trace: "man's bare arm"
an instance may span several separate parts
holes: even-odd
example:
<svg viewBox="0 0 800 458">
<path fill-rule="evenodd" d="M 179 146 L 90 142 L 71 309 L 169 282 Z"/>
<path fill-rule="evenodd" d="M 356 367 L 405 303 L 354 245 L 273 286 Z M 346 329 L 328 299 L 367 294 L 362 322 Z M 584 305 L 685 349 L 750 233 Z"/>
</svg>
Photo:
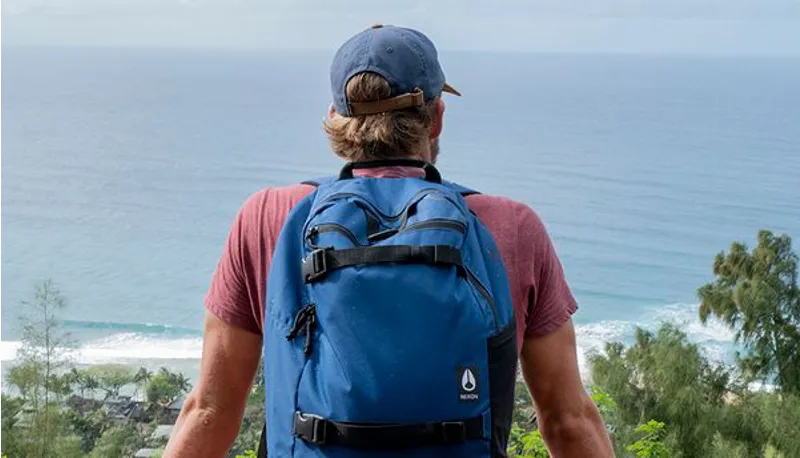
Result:
<svg viewBox="0 0 800 458">
<path fill-rule="evenodd" d="M 557 330 L 540 337 L 526 339 L 523 344 L 521 360 L 523 375 L 532 395 L 542 435 L 553 458 L 572 457 L 592 457 L 603 458 L 615 456 L 603 421 L 596 406 L 587 393 L 580 378 L 577 362 L 575 334 L 572 321 L 570 320 Z"/>
<path fill-rule="evenodd" d="M 206 317 L 200 377 L 196 386 L 188 396 L 174 428 L 173 434 L 163 454 L 163 458 L 218 458 L 226 456 L 239 431 L 246 402 L 261 355 L 261 337 L 251 332 L 230 325 L 208 312 Z"/>
</svg>

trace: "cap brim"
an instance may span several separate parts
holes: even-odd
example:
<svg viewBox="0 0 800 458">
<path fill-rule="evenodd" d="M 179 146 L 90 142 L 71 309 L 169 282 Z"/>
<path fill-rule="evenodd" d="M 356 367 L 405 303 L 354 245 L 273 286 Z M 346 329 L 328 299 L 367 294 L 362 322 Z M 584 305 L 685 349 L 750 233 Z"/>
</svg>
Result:
<svg viewBox="0 0 800 458">
<path fill-rule="evenodd" d="M 442 89 L 443 91 L 457 96 L 461 96 L 461 93 L 453 87 L 447 83 L 445 82 Z"/>
</svg>

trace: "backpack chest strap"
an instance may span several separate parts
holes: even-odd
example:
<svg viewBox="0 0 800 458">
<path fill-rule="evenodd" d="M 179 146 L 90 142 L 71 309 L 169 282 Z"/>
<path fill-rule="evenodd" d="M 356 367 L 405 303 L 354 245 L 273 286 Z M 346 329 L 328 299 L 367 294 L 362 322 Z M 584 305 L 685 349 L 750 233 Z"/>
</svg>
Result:
<svg viewBox="0 0 800 458">
<path fill-rule="evenodd" d="M 462 261 L 460 249 L 446 245 L 427 245 L 423 246 L 409 245 L 384 245 L 336 250 L 328 248 L 318 249 L 311 252 L 307 258 L 303 260 L 302 272 L 304 281 L 310 283 L 319 280 L 333 270 L 345 267 L 366 264 L 393 263 L 420 263 L 462 267 Z"/>
</svg>

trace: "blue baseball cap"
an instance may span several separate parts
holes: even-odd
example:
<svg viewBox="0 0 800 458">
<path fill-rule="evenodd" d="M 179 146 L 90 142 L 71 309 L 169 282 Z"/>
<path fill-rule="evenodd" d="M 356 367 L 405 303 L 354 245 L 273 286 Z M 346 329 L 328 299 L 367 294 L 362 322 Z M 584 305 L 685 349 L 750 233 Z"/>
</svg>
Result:
<svg viewBox="0 0 800 458">
<path fill-rule="evenodd" d="M 443 71 L 438 60 L 438 53 L 432 41 L 419 31 L 397 26 L 377 24 L 357 34 L 346 41 L 336 52 L 330 70 L 330 77 L 334 108 L 341 116 L 354 116 L 381 113 L 420 105 L 446 92 L 456 95 L 462 95 L 446 82 Z M 363 72 L 370 72 L 378 74 L 387 80 L 392 90 L 392 98 L 368 102 L 351 102 L 347 100 L 346 87 L 351 78 Z"/>
</svg>

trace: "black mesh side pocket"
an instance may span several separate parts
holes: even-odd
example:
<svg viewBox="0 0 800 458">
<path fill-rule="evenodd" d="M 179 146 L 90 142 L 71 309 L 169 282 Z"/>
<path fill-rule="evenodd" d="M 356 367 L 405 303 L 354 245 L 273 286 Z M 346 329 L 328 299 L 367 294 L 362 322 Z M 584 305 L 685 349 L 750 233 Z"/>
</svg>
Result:
<svg viewBox="0 0 800 458">
<path fill-rule="evenodd" d="M 488 339 L 488 346 L 491 419 L 491 457 L 508 457 L 506 450 L 511 427 L 515 396 L 517 360 L 516 324 L 513 319 L 502 332 Z"/>
</svg>

